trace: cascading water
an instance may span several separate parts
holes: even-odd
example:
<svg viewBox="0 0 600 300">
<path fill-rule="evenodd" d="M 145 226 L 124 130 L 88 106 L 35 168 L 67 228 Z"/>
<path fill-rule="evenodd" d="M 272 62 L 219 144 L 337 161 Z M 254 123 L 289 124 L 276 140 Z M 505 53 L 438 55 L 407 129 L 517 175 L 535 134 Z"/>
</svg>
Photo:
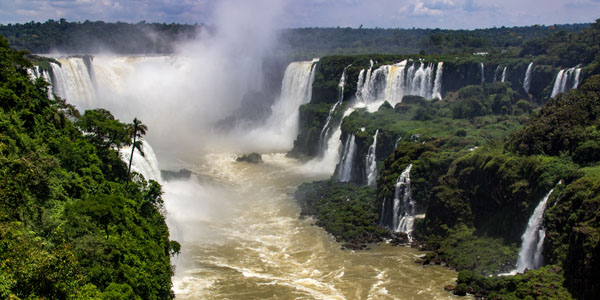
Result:
<svg viewBox="0 0 600 300">
<path fill-rule="evenodd" d="M 375 186 L 377 178 L 377 167 L 376 156 L 377 138 L 379 130 L 376 131 L 373 137 L 373 144 L 369 147 L 368 152 L 366 158 L 366 170 L 367 186 Z"/>
<path fill-rule="evenodd" d="M 395 186 L 393 205 L 393 225 L 392 229 L 396 232 L 400 232 L 407 233 L 410 239 L 410 234 L 413 230 L 414 226 L 414 221 L 416 217 L 415 207 L 416 205 L 411 195 L 410 186 L 410 173 L 412 168 L 412 164 L 409 164 L 400 175 Z"/>
<path fill-rule="evenodd" d="M 346 140 L 343 151 L 342 156 L 339 167 L 338 174 L 338 180 L 342 182 L 348 182 L 352 180 L 353 165 L 356 154 L 356 148 L 355 137 L 352 133 Z"/>
<path fill-rule="evenodd" d="M 546 208 L 547 202 L 554 189 L 551 189 L 545 197 L 540 202 L 536 207 L 528 222 L 527 228 L 522 236 L 522 243 L 518 258 L 516 270 L 517 272 L 522 273 L 527 269 L 537 269 L 541 267 L 543 263 L 543 258 L 542 253 L 543 247 L 543 243 L 545 236 L 545 230 L 542 225 L 544 212 Z"/>
<path fill-rule="evenodd" d="M 484 64 L 482 63 L 480 63 L 481 77 L 481 84 L 483 84 L 485 79 L 484 74 Z"/>
<path fill-rule="evenodd" d="M 48 71 L 42 69 L 37 65 L 32 68 L 27 69 L 27 71 L 29 75 L 33 80 L 38 80 L 36 79 L 40 78 L 44 79 L 47 83 L 51 84 L 48 87 L 48 98 L 50 99 L 54 99 L 54 95 L 51 77 Z"/>
<path fill-rule="evenodd" d="M 73 104 L 82 110 L 92 108 L 95 104 L 96 100 L 95 89 L 90 74 L 92 74 L 93 70 L 89 70 L 83 59 L 79 57 L 72 57 L 68 58 L 57 58 L 61 65 L 51 62 L 50 64 L 52 71 L 54 80 L 52 82 L 55 93 L 60 97 L 67 100 L 69 103 Z"/>
<path fill-rule="evenodd" d="M 399 103 L 405 95 L 414 95 L 423 97 L 428 99 L 435 98 L 441 98 L 442 80 L 442 73 L 443 63 L 440 62 L 436 64 L 420 62 L 413 63 L 407 68 L 409 61 L 405 60 L 396 64 L 381 66 L 372 72 L 372 67 L 365 73 L 363 69 L 359 74 L 356 97 L 357 104 L 361 106 L 366 106 L 368 111 L 375 111 L 384 101 L 388 101 L 392 105 Z"/>
<path fill-rule="evenodd" d="M 533 64 L 533 62 L 531 62 L 528 66 L 526 72 L 523 84 L 523 87 L 526 92 L 529 93 L 530 86 L 531 82 L 531 76 Z"/>
<path fill-rule="evenodd" d="M 131 167 L 132 171 L 139 173 L 147 180 L 151 179 L 156 181 L 162 184 L 161 172 L 158 165 L 158 160 L 150 144 L 146 141 L 142 139 L 142 149 L 144 157 L 137 148 L 134 153 Z M 131 146 L 127 146 L 120 149 L 119 153 L 123 161 L 128 165 L 131 155 Z"/>
<path fill-rule="evenodd" d="M 553 97 L 560 93 L 565 92 L 571 89 L 574 89 L 578 87 L 579 83 L 581 68 L 579 67 L 574 67 L 567 69 L 561 69 L 558 73 L 555 80 L 552 92 L 551 97 Z"/>
<path fill-rule="evenodd" d="M 501 81 L 502 82 L 504 83 L 506 80 L 507 71 L 507 67 L 505 66 L 502 72 Z"/>
<path fill-rule="evenodd" d="M 500 70 L 500 65 L 498 65 L 494 73 L 493 82 L 496 82 L 497 80 L 497 75 Z"/>
<path fill-rule="evenodd" d="M 337 108 L 341 106 L 344 96 L 344 89 L 346 77 L 346 70 L 352 65 L 349 65 L 344 68 L 338 84 L 338 99 L 336 103 L 332 106 L 328 114 L 325 124 L 322 129 L 320 134 L 319 143 L 320 154 L 322 155 L 325 153 L 326 149 L 328 143 L 325 143 L 326 138 L 327 139 L 330 129 L 329 125 L 335 112 Z"/>
</svg>

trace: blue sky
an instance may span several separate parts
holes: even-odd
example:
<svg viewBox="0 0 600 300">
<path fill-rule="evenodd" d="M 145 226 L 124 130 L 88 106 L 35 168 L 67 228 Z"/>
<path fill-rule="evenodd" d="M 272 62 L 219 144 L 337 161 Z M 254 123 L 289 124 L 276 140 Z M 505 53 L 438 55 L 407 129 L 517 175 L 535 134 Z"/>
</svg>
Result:
<svg viewBox="0 0 600 300">
<path fill-rule="evenodd" d="M 4 24 L 65 18 L 70 21 L 94 20 L 136 22 L 143 20 L 150 22 L 207 23 L 214 23 L 213 12 L 219 3 L 225 1 L 262 2 L 255 11 L 249 12 L 260 19 L 262 10 L 269 10 L 269 3 L 281 7 L 278 17 L 277 25 L 284 28 L 291 27 L 357 27 L 361 24 L 365 27 L 402 28 L 482 28 L 498 26 L 514 26 L 538 24 L 554 24 L 592 22 L 600 16 L 600 0 L 0 0 L 0 23 Z"/>
</svg>

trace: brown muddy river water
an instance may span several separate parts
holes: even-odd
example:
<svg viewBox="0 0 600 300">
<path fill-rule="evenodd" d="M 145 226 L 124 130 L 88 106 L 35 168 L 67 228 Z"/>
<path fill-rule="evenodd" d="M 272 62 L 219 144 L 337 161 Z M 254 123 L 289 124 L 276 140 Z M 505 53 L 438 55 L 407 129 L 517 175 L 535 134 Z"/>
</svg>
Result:
<svg viewBox="0 0 600 300">
<path fill-rule="evenodd" d="M 373 245 L 369 251 L 355 251 L 341 250 L 339 244 L 321 228 L 313 225 L 314 219 L 299 219 L 299 209 L 292 195 L 299 183 L 327 178 L 328 174 L 315 174 L 311 168 L 281 154 L 263 154 L 264 164 L 237 163 L 234 154 L 204 155 L 193 168 L 198 179 L 186 181 L 172 181 L 165 184 L 165 200 L 172 237 L 182 243 L 182 253 L 174 261 L 176 268 L 174 287 L 177 299 L 451 299 L 456 297 L 442 289 L 445 285 L 454 283 L 457 273 L 444 267 L 434 266 L 423 267 L 413 262 L 423 252 L 406 247 L 393 247 L 387 244 Z"/>
</svg>

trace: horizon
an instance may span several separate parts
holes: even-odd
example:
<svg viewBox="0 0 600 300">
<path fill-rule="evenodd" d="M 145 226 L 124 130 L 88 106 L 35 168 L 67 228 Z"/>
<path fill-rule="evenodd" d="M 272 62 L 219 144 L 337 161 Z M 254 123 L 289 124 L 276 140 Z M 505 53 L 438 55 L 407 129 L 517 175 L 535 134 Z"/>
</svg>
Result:
<svg viewBox="0 0 600 300">
<path fill-rule="evenodd" d="M 56 1 L 48 0 L 15 0 L 13 3 L 0 3 L 0 24 L 4 25 L 65 19 L 71 22 L 81 22 L 92 19 L 109 23 L 122 22 L 133 24 L 145 21 L 149 23 L 206 24 L 218 24 L 218 7 L 225 5 L 241 14 L 250 13 L 259 21 L 263 14 L 275 16 L 273 26 L 280 29 L 323 28 L 335 28 L 392 29 L 428 29 L 461 30 L 488 29 L 502 27 L 550 26 L 568 24 L 594 23 L 600 16 L 600 0 L 580 0 L 524 1 L 510 0 L 500 3 L 490 0 L 475 1 L 471 0 L 376 0 L 372 1 L 358 0 L 303 0 L 297 1 L 257 0 L 248 5 L 237 0 L 218 1 L 214 0 L 199 0 L 176 2 L 169 0 L 155 0 L 140 2 L 136 0 L 107 0 L 103 1 L 73 0 Z"/>
</svg>

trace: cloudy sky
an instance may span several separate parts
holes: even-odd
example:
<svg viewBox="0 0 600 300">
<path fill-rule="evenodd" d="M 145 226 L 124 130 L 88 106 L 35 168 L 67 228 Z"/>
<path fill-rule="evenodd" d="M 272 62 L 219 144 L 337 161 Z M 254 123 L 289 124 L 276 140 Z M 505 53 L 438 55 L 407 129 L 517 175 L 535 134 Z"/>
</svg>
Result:
<svg viewBox="0 0 600 300">
<path fill-rule="evenodd" d="M 278 23 L 282 28 L 293 27 L 359 27 L 361 23 L 365 27 L 401 28 L 464 28 L 468 29 L 501 26 L 513 26 L 539 24 L 556 24 L 590 22 L 600 17 L 600 0 L 269 0 L 278 6 L 285 1 Z M 4 24 L 65 18 L 69 21 L 99 20 L 112 21 L 137 22 L 143 20 L 150 22 L 204 23 L 211 24 L 216 3 L 224 1 L 242 1 L 249 2 L 257 0 L 0 0 L 0 23 Z"/>
</svg>

